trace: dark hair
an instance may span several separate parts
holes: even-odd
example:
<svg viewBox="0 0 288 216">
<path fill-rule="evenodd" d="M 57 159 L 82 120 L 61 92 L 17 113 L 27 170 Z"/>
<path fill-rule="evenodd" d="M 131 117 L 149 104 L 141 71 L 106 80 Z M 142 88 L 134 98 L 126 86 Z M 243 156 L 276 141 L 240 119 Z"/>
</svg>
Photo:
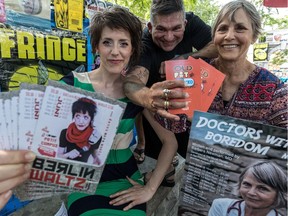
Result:
<svg viewBox="0 0 288 216">
<path fill-rule="evenodd" d="M 152 24 L 155 22 L 155 17 L 158 15 L 169 15 L 176 12 L 183 12 L 183 20 L 185 17 L 185 10 L 183 2 L 183 0 L 153 0 L 152 3 L 150 10 L 150 20 Z"/>
<path fill-rule="evenodd" d="M 129 32 L 131 39 L 133 53 L 128 64 L 128 68 L 130 69 L 137 64 L 141 53 L 142 41 L 141 39 L 142 35 L 142 24 L 140 20 L 134 15 L 125 8 L 118 6 L 113 6 L 100 12 L 97 12 L 93 17 L 91 21 L 90 29 L 89 30 L 89 34 L 91 38 L 91 42 L 93 53 L 96 49 L 101 37 L 103 29 L 108 26 L 111 29 L 122 29 Z"/>
<path fill-rule="evenodd" d="M 258 181 L 263 183 L 271 187 L 277 192 L 277 196 L 272 208 L 279 208 L 286 207 L 287 205 L 287 175 L 281 167 L 274 162 L 270 161 L 259 161 L 245 168 L 239 177 L 239 183 L 238 188 L 240 188 L 242 182 L 247 172 L 253 174 L 253 175 Z"/>
<path fill-rule="evenodd" d="M 212 38 L 214 38 L 216 30 L 221 21 L 226 17 L 231 21 L 235 20 L 234 16 L 236 11 L 239 9 L 243 9 L 251 21 L 253 34 L 253 39 L 255 39 L 256 40 L 261 32 L 261 18 L 259 14 L 254 5 L 247 1 L 243 0 L 236 0 L 230 2 L 223 6 L 224 7 L 220 10 L 212 28 Z"/>
<path fill-rule="evenodd" d="M 80 113 L 84 113 L 84 115 L 87 111 L 90 117 L 91 117 L 91 121 L 93 120 L 96 112 L 96 107 L 97 109 L 96 103 L 92 100 L 88 98 L 80 98 L 72 104 L 72 115 L 73 119 L 74 117 L 77 112 Z"/>
</svg>

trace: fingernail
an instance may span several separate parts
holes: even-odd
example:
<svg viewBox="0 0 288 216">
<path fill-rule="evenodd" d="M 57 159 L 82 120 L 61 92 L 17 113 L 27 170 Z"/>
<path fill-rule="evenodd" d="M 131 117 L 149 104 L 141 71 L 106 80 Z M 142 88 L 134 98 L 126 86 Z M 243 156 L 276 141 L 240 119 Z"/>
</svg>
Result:
<svg viewBox="0 0 288 216">
<path fill-rule="evenodd" d="M 33 161 L 36 157 L 36 156 L 33 152 L 29 152 L 25 154 L 25 159 L 29 161 Z"/>
<path fill-rule="evenodd" d="M 7 199 L 9 199 L 12 194 L 12 191 L 10 190 L 8 191 L 4 194 L 4 198 Z"/>
<path fill-rule="evenodd" d="M 184 96 L 186 97 L 184 98 L 189 98 L 189 94 L 187 93 L 186 92 Z"/>
</svg>

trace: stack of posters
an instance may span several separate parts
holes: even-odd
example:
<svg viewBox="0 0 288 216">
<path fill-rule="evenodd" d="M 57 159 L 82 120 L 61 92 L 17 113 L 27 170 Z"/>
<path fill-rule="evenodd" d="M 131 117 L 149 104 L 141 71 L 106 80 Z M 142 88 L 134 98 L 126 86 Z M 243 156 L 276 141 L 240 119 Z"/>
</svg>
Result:
<svg viewBox="0 0 288 216">
<path fill-rule="evenodd" d="M 190 57 L 186 60 L 173 60 L 165 61 L 165 71 L 167 80 L 172 80 L 179 79 L 185 81 L 186 86 L 183 91 L 189 94 L 189 98 L 182 101 L 186 101 L 187 107 L 179 109 L 169 109 L 169 112 L 173 114 L 185 114 L 191 119 L 193 115 L 194 110 L 207 111 L 210 106 L 222 83 L 225 77 L 225 75 L 203 60 L 201 59 L 195 59 L 192 57 Z M 176 100 L 181 101 L 180 99 Z"/>
<path fill-rule="evenodd" d="M 287 137 L 287 129 L 215 114 L 207 113 L 196 111 L 193 118 L 186 158 L 184 173 L 180 195 L 180 202 L 178 210 L 178 215 L 184 216 L 189 215 L 203 216 L 242 215 L 240 211 L 244 212 L 245 206 L 249 206 L 259 210 L 266 208 L 274 214 L 270 215 L 287 215 L 287 160 L 288 156 L 287 151 L 288 142 Z M 255 164 L 259 164 L 253 171 L 245 172 L 245 169 L 251 166 L 256 167 Z"/>
<path fill-rule="evenodd" d="M 0 94 L 0 108 L 1 118 L 0 125 L 1 129 L 0 136 L 0 149 L 28 149 L 33 151 L 38 155 L 33 163 L 30 175 L 30 179 L 16 189 L 15 193 L 19 199 L 24 200 L 36 199 L 50 196 L 57 193 L 69 193 L 73 191 L 81 191 L 87 193 L 94 193 L 100 179 L 105 163 L 108 154 L 112 146 L 118 125 L 123 114 L 126 104 L 110 98 L 105 97 L 102 93 L 89 92 L 54 81 L 50 81 L 47 86 L 23 83 L 20 87 L 20 91 L 14 91 Z"/>
</svg>

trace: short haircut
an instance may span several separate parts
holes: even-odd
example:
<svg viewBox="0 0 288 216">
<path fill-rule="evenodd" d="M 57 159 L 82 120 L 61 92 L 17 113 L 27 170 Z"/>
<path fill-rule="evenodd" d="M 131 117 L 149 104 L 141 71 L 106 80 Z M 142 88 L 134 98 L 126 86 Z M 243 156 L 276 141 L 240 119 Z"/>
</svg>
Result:
<svg viewBox="0 0 288 216">
<path fill-rule="evenodd" d="M 240 174 L 239 179 L 238 188 L 240 188 L 242 182 L 247 172 L 252 173 L 253 175 L 258 181 L 263 183 L 271 187 L 277 192 L 277 196 L 275 201 L 272 207 L 274 208 L 278 208 L 287 207 L 287 175 L 284 171 L 279 165 L 274 162 L 270 161 L 259 161 L 253 164 L 252 164 L 244 169 L 242 173 Z"/>
<path fill-rule="evenodd" d="M 216 30 L 218 26 L 226 16 L 231 21 L 235 21 L 235 12 L 239 9 L 243 9 L 251 21 L 253 34 L 253 39 L 256 40 L 259 36 L 261 32 L 262 28 L 261 27 L 261 18 L 259 14 L 254 5 L 247 1 L 243 0 L 236 0 L 230 2 L 223 6 L 215 20 L 215 21 L 212 27 L 212 38 L 214 38 Z"/>
<path fill-rule="evenodd" d="M 185 19 L 185 10 L 183 2 L 183 0 L 153 0 L 152 3 L 150 10 L 150 20 L 152 24 L 154 23 L 157 15 L 168 15 L 172 14 L 176 12 L 182 12 L 183 14 L 183 19 Z"/>
<path fill-rule="evenodd" d="M 83 97 L 85 98 L 80 98 L 72 104 L 72 117 L 73 119 L 76 113 L 81 113 L 85 114 L 87 111 L 91 118 L 91 122 L 93 120 L 96 112 L 96 108 L 97 108 L 96 104 L 93 100 Z"/>
<path fill-rule="evenodd" d="M 132 68 L 137 64 L 140 57 L 142 45 L 142 39 L 141 41 L 142 33 L 142 24 L 140 20 L 127 9 L 120 6 L 113 6 L 104 10 L 105 11 L 98 12 L 94 15 L 91 21 L 89 32 L 93 53 L 95 52 L 98 45 L 104 28 L 107 27 L 111 29 L 122 29 L 126 31 L 130 34 L 133 53 L 128 64 L 128 68 Z"/>
</svg>

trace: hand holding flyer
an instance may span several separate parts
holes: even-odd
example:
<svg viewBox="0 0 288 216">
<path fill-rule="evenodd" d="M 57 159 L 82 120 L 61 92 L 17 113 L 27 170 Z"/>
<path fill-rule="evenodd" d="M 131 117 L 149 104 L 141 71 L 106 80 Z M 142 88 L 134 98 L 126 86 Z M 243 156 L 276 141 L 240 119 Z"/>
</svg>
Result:
<svg viewBox="0 0 288 216">
<path fill-rule="evenodd" d="M 185 114 L 191 119 L 195 110 L 202 111 L 207 111 L 209 108 L 224 79 L 225 75 L 201 59 L 195 59 L 192 57 L 190 57 L 186 60 L 173 60 L 165 61 L 165 67 L 166 79 L 168 80 L 183 79 L 186 84 L 186 88 L 182 89 L 189 94 L 189 98 L 185 100 L 187 103 L 187 107 L 180 109 L 169 109 L 169 112 L 173 114 Z"/>
<path fill-rule="evenodd" d="M 2 143 L 13 143 L 7 140 L 4 142 L 3 138 L 7 137 L 14 138 L 11 134 L 15 134 L 15 140 L 19 139 L 19 146 L 13 147 L 15 149 L 28 149 L 33 151 L 38 155 L 33 163 L 30 175 L 30 179 L 16 189 L 15 193 L 21 200 L 36 199 L 50 196 L 57 193 L 69 193 L 73 191 L 81 191 L 87 193 L 94 193 L 99 182 L 105 163 L 108 154 L 112 146 L 118 125 L 123 114 L 126 104 L 94 92 L 89 92 L 54 81 L 50 81 L 47 87 L 31 84 L 22 83 L 20 91 L 15 94 L 1 94 L 0 103 L 0 111 L 3 112 L 9 110 L 8 114 L 2 115 L 2 119 L 6 124 L 0 124 L 0 128 L 7 128 L 8 123 L 11 126 L 5 135 L 0 132 L 0 140 L 1 148 L 8 150 L 12 148 L 11 144 L 5 147 Z M 12 112 L 14 110 L 18 113 L 17 109 L 10 109 L 11 106 L 15 106 L 17 101 L 19 101 L 19 115 Z M 14 127 L 15 121 L 19 125 Z M 19 131 L 14 130 L 19 127 Z M 17 100 L 13 99 L 17 96 Z"/>
<path fill-rule="evenodd" d="M 201 103 L 198 102 L 199 98 L 201 98 L 201 84 L 200 69 L 198 65 L 199 64 L 195 64 L 196 59 L 191 59 L 187 60 L 175 60 L 165 61 L 165 65 L 166 79 L 169 80 L 179 79 L 184 80 L 186 87 L 183 89 L 179 89 L 189 94 L 189 98 L 180 100 L 181 99 L 175 99 L 178 101 L 183 101 L 185 100 L 187 104 L 187 107 L 179 109 L 169 109 L 169 112 L 173 114 L 185 114 L 189 117 L 192 118 L 194 109 L 195 110 L 197 110 L 201 109 Z"/>
</svg>

